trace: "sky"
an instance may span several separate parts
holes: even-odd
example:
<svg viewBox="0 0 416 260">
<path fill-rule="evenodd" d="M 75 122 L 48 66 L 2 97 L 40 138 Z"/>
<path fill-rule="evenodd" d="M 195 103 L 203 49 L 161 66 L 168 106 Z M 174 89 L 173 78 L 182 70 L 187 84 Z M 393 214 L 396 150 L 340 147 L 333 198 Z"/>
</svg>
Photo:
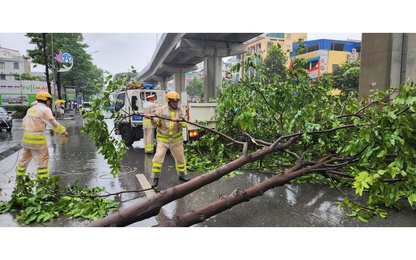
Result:
<svg viewBox="0 0 416 260">
<path fill-rule="evenodd" d="M 115 73 L 131 71 L 131 65 L 138 71 L 141 71 L 148 63 L 151 59 L 156 48 L 156 43 L 162 34 L 152 33 L 83 33 L 84 38 L 84 42 L 90 46 L 85 51 L 91 54 L 94 63 L 97 67 L 110 72 L 113 76 Z M 29 38 L 23 33 L 2 33 L 0 30 L 0 47 L 17 50 L 23 55 L 27 55 L 27 50 L 34 49 L 35 46 L 29 43 Z M 307 35 L 309 40 L 324 38 L 343 40 L 350 39 L 361 40 L 361 33 L 312 33 Z M 32 67 L 32 71 L 44 72 L 44 67 L 39 65 L 35 68 Z M 74 56 L 74 63 L 77 61 Z"/>
<path fill-rule="evenodd" d="M 156 42 L 162 33 L 172 32 L 308 32 L 308 40 L 326 38 L 343 40 L 350 39 L 361 40 L 361 32 L 393 32 L 413 25 L 411 8 L 404 9 L 397 5 L 385 5 L 383 1 L 377 3 L 377 7 L 358 0 L 350 0 L 346 6 L 337 7 L 332 0 L 320 0 L 319 5 L 311 5 L 309 1 L 300 0 L 288 11 L 260 6 L 256 16 L 238 0 L 228 0 L 225 6 L 223 1 L 213 0 L 202 9 L 196 8 L 194 1 L 186 0 L 168 1 L 162 5 L 157 1 L 136 2 L 124 0 L 108 3 L 104 1 L 99 5 L 87 1 L 73 0 L 70 5 L 65 3 L 54 3 L 53 7 L 48 7 L 46 0 L 31 1 L 27 0 L 16 0 L 8 7 L 12 10 L 23 1 L 17 17 L 15 12 L 2 12 L 2 21 L 17 21 L 0 27 L 0 43 L 2 47 L 18 50 L 24 55 L 27 49 L 33 49 L 23 32 L 82 32 L 89 47 L 86 53 L 91 53 L 94 65 L 113 74 L 131 70 L 131 65 L 139 72 L 148 64 L 156 47 Z M 395 15 L 399 16 L 400 24 L 394 23 Z M 53 13 L 50 17 L 45 15 L 44 8 L 50 8 L 46 14 Z M 44 72 L 43 66 L 32 70 Z"/>
</svg>

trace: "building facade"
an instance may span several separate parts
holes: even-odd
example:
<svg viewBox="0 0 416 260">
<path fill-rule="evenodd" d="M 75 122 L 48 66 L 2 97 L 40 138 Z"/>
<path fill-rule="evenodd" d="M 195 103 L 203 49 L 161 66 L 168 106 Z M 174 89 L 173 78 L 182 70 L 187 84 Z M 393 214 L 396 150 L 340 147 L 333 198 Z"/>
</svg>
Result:
<svg viewBox="0 0 416 260">
<path fill-rule="evenodd" d="M 304 51 L 300 51 L 298 42 L 293 42 L 293 49 L 291 57 L 291 61 L 295 58 L 303 58 L 307 62 L 304 68 L 308 71 L 311 78 L 316 78 L 325 73 L 332 73 L 333 71 L 344 63 L 349 62 L 356 61 L 361 58 L 361 41 L 349 40 L 344 41 L 340 40 L 322 39 L 306 41 L 302 42 L 305 47 Z"/>
<path fill-rule="evenodd" d="M 18 79 L 20 74 L 26 73 L 30 73 L 30 62 L 24 59 L 20 52 L 18 51 L 6 48 L 0 47 L 0 80 L 14 80 Z"/>
<path fill-rule="evenodd" d="M 268 33 L 257 37 L 247 42 L 248 54 L 260 53 L 262 59 L 266 58 L 268 52 L 273 45 L 276 46 L 280 45 L 282 50 L 287 56 L 287 61 L 286 66 L 289 67 L 290 63 L 290 53 L 292 52 L 294 43 L 299 41 L 300 39 L 305 40 L 307 39 L 307 33 Z"/>
<path fill-rule="evenodd" d="M 31 74 L 30 66 L 30 62 L 24 59 L 20 52 L 18 51 L 6 48 L 0 47 L 0 106 L 22 106 L 20 105 L 29 106 L 35 99 L 36 93 L 40 91 L 48 91 L 47 83 L 43 81 L 37 81 L 21 80 L 20 75 L 24 73 Z"/>
</svg>

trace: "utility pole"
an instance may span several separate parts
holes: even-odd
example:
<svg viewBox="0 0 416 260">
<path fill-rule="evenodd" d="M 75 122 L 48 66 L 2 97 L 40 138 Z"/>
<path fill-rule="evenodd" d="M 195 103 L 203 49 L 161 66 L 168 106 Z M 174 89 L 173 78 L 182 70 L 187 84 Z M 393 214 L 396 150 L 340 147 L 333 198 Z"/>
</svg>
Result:
<svg viewBox="0 0 416 260">
<path fill-rule="evenodd" d="M 51 54 L 52 64 L 52 81 L 53 89 L 53 93 L 50 94 L 55 94 L 55 87 L 56 89 L 55 82 L 55 78 L 54 67 L 55 69 L 54 61 L 54 57 L 53 40 L 53 33 L 51 33 L 51 50 L 52 56 Z"/>
</svg>

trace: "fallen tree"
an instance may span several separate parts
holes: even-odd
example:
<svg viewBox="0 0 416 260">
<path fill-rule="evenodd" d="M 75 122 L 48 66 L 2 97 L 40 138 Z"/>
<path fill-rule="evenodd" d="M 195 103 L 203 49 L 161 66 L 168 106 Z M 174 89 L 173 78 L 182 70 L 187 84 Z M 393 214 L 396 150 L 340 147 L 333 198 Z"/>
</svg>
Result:
<svg viewBox="0 0 416 260">
<path fill-rule="evenodd" d="M 259 168 L 273 168 L 277 175 L 259 184 L 244 190 L 237 189 L 231 194 L 182 216 L 176 216 L 170 220 L 156 226 L 190 226 L 241 203 L 262 195 L 266 191 L 306 176 L 320 177 L 335 186 L 346 185 L 356 189 L 357 194 L 369 193 L 368 205 L 360 206 L 345 200 L 346 206 L 350 207 L 352 214 L 364 221 L 375 215 L 385 217 L 386 213 L 380 207 L 398 207 L 397 200 L 406 198 L 411 206 L 415 205 L 416 200 L 415 177 L 415 131 L 413 127 L 416 123 L 416 87 L 412 84 L 405 84 L 384 92 L 374 93 L 371 99 L 358 100 L 351 95 L 341 97 L 329 95 L 332 86 L 312 85 L 307 74 L 302 68 L 302 61 L 298 61 L 293 70 L 287 70 L 287 80 L 281 83 L 278 78 L 263 80 L 246 76 L 235 86 L 227 86 L 222 90 L 219 102 L 216 134 L 201 141 L 196 147 L 192 154 L 199 158 L 211 158 L 210 162 L 215 169 L 209 171 L 187 182 L 160 192 L 144 201 L 116 212 L 100 220 L 93 222 L 88 226 L 126 226 L 135 222 L 157 215 L 163 206 L 215 181 L 246 165 L 253 165 Z M 250 59 L 240 66 L 255 67 Z M 199 156 L 198 152 L 208 154 L 208 156 Z"/>
</svg>

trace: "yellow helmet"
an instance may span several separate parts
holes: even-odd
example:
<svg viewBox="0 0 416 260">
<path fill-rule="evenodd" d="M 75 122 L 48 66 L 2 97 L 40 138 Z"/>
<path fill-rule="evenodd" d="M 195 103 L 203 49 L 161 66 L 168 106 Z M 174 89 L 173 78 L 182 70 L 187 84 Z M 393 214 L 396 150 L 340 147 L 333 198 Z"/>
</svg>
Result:
<svg viewBox="0 0 416 260">
<path fill-rule="evenodd" d="M 35 97 L 36 100 L 47 101 L 47 99 L 52 99 L 52 96 L 47 92 L 38 92 Z"/>
<path fill-rule="evenodd" d="M 172 101 L 176 101 L 179 102 L 180 100 L 180 96 L 177 92 L 173 91 L 169 92 L 166 95 L 166 102 Z"/>
</svg>

